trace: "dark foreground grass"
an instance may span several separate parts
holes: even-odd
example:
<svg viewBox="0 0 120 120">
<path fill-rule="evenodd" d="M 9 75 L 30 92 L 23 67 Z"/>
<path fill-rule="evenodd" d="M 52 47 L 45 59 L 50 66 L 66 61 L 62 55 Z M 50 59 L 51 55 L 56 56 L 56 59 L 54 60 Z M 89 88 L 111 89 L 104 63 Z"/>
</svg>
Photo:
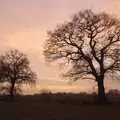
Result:
<svg viewBox="0 0 120 120">
<path fill-rule="evenodd" d="M 55 95 L 49 94 L 42 94 L 42 95 L 15 97 L 17 98 L 13 101 L 10 101 L 6 99 L 1 99 L 0 102 L 0 120 L 120 120 L 120 104 L 99 105 L 95 105 L 91 99 L 91 96 L 84 96 L 81 101 L 81 96 L 79 95 L 73 95 L 59 94 Z"/>
</svg>

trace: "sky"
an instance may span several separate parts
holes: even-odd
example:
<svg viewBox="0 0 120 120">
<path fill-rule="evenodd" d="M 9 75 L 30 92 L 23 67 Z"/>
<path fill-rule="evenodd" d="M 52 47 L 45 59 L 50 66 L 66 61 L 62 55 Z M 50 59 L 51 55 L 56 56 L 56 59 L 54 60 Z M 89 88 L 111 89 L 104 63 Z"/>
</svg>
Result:
<svg viewBox="0 0 120 120">
<path fill-rule="evenodd" d="M 44 57 L 42 53 L 45 40 L 47 39 L 47 31 L 52 30 L 56 27 L 57 24 L 61 24 L 65 22 L 63 21 L 68 21 L 74 14 L 81 10 L 87 9 L 91 9 L 96 12 L 99 12 L 104 11 L 108 13 L 113 14 L 117 16 L 120 16 L 120 1 L 118 0 L 0 0 L 0 52 L 2 53 L 7 50 L 12 48 L 16 48 L 27 54 L 31 62 L 31 66 L 33 70 L 37 73 L 38 77 L 38 78 L 37 82 L 40 87 L 44 88 L 49 89 L 67 91 L 65 90 L 77 91 L 90 88 L 91 90 L 94 86 L 90 87 L 92 83 L 87 81 L 83 82 L 83 81 L 79 82 L 80 85 L 76 84 L 71 85 L 67 84 L 64 79 L 59 77 L 59 76 L 62 70 L 59 69 L 58 65 L 55 64 L 49 65 L 45 63 Z M 109 83 L 108 86 L 106 87 L 109 87 Z"/>
</svg>

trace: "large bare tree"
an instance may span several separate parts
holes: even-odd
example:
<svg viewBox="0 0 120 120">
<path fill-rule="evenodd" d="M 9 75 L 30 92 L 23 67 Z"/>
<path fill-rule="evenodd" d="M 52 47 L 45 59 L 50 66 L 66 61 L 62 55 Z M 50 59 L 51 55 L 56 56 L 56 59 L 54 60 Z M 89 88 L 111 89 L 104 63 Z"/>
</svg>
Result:
<svg viewBox="0 0 120 120">
<path fill-rule="evenodd" d="M 54 31 L 50 31 L 48 35 L 49 35 L 47 40 L 45 44 L 44 53 L 46 60 L 50 62 L 56 60 L 61 59 L 69 64 L 69 69 L 65 76 L 66 76 L 73 79 L 70 80 L 76 80 L 86 78 L 93 79 L 97 82 L 98 88 L 98 97 L 100 102 L 105 102 L 106 98 L 105 94 L 104 81 L 106 78 L 106 76 L 110 75 L 115 76 L 120 74 L 120 26 L 120 22 L 117 18 L 105 13 L 95 13 L 90 10 L 84 10 L 86 11 L 81 11 L 74 15 L 72 19 L 68 22 L 58 26 L 57 27 Z"/>
<path fill-rule="evenodd" d="M 12 49 L 14 50 L 11 50 L 6 53 L 5 54 L 0 56 L 0 81 L 5 82 L 11 83 L 10 84 L 9 92 L 12 99 L 14 95 L 15 90 L 16 92 L 16 88 L 15 86 L 16 84 L 25 83 L 35 83 L 36 76 L 34 72 L 31 70 L 29 61 L 26 55 L 18 50 L 16 49 Z"/>
</svg>

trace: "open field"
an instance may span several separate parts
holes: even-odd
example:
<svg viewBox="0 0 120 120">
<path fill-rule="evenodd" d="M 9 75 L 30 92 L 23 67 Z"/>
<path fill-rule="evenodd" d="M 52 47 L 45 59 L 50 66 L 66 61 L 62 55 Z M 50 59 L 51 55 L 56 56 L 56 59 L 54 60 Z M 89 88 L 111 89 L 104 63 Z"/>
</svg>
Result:
<svg viewBox="0 0 120 120">
<path fill-rule="evenodd" d="M 84 96 L 82 101 L 80 98 L 82 96 L 76 95 L 68 95 L 63 94 L 51 95 L 43 94 L 41 95 L 32 96 L 16 97 L 15 101 L 3 100 L 1 98 L 0 103 L 0 120 L 119 120 L 120 118 L 120 104 L 99 105 L 92 104 L 93 101 L 88 99 L 91 99 L 90 96 Z M 73 97 L 71 98 L 70 96 L 71 96 Z"/>
</svg>

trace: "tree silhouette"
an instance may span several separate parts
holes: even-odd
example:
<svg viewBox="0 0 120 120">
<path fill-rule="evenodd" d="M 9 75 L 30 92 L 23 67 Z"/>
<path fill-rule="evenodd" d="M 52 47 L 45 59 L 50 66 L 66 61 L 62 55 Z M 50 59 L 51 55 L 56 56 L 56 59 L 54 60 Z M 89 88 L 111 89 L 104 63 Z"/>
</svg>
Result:
<svg viewBox="0 0 120 120">
<path fill-rule="evenodd" d="M 15 84 L 28 83 L 35 83 L 36 76 L 34 72 L 31 70 L 29 61 L 26 55 L 23 53 L 15 49 L 16 50 L 11 50 L 9 51 L 5 54 L 0 56 L 0 81 L 2 82 L 6 82 L 10 83 L 9 94 L 10 92 L 10 96 L 13 100 L 14 94 L 16 90 Z"/>
<path fill-rule="evenodd" d="M 70 80 L 87 79 L 93 79 L 97 82 L 98 88 L 98 98 L 99 102 L 104 102 L 107 100 L 105 95 L 104 80 L 110 75 L 114 76 L 115 75 L 119 75 L 120 69 L 120 46 L 119 48 L 120 42 L 120 22 L 117 18 L 112 16 L 105 13 L 95 13 L 90 10 L 84 10 L 86 11 L 81 11 L 73 16 L 72 20 L 59 26 L 53 31 L 48 32 L 49 37 L 46 42 L 45 44 L 44 53 L 45 57 L 48 62 L 53 62 L 51 61 L 62 59 L 64 62 L 69 64 L 69 68 L 70 68 L 64 76 L 70 78 L 72 79 Z"/>
</svg>

